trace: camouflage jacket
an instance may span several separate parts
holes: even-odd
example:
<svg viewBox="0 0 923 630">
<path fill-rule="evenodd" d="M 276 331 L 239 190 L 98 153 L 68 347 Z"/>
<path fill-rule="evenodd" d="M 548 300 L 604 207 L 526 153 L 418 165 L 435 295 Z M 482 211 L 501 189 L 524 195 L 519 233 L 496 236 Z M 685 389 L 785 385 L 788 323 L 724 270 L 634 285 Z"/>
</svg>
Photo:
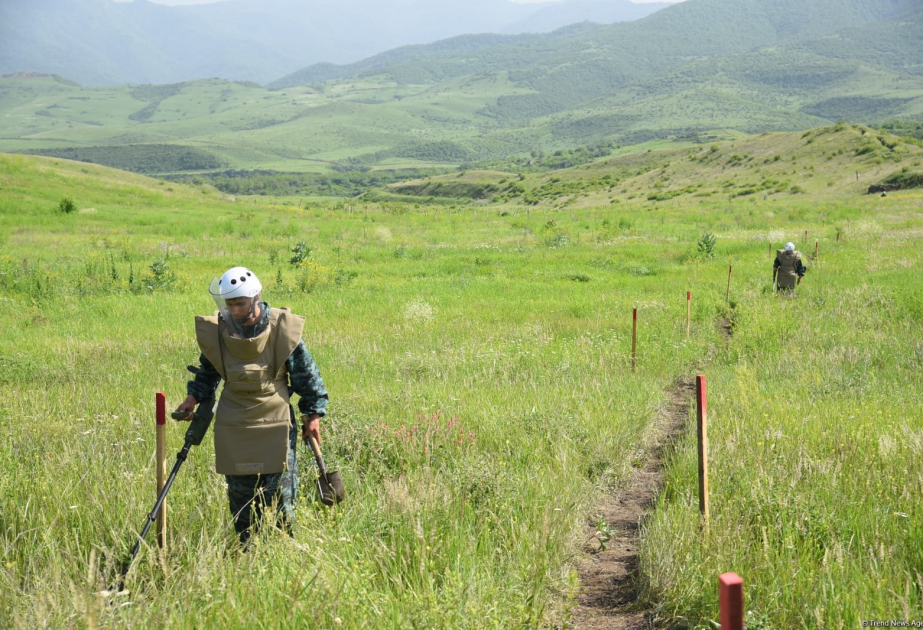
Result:
<svg viewBox="0 0 923 630">
<path fill-rule="evenodd" d="M 285 363 L 289 374 L 289 390 L 301 396 L 297 406 L 301 414 L 325 416 L 329 397 L 316 363 L 301 339 Z M 213 365 L 205 356 L 200 354 L 199 361 L 201 367 L 194 380 L 187 382 L 187 393 L 200 401 L 214 396 L 221 376 Z M 259 321 L 253 326 L 244 327 L 244 333 L 247 338 L 253 337 L 263 332 L 268 324 L 270 308 L 267 302 L 261 302 L 262 313 Z"/>
</svg>

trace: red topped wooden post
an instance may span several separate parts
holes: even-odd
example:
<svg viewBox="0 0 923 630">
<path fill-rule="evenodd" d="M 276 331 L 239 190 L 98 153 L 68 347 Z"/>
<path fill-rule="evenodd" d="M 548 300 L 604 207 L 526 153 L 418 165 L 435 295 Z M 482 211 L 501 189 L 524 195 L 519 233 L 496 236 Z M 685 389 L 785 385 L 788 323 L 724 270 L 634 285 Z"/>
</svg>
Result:
<svg viewBox="0 0 923 630">
<path fill-rule="evenodd" d="M 162 490 L 166 481 L 166 400 L 164 392 L 157 392 L 156 397 L 156 442 L 155 453 L 156 485 L 157 497 Z M 156 526 L 158 545 L 162 550 L 166 544 L 166 518 L 167 506 L 165 498 L 157 517 Z"/>
<path fill-rule="evenodd" d="M 708 473 L 707 409 L 706 380 L 705 375 L 696 375 L 696 388 L 697 400 L 696 404 L 697 418 L 698 462 L 699 484 L 699 509 L 707 526 L 709 518 Z"/>
<path fill-rule="evenodd" d="M 743 583 L 742 578 L 735 573 L 730 572 L 719 575 L 719 586 L 720 624 L 721 630 L 744 630 L 744 606 Z"/>
<path fill-rule="evenodd" d="M 815 241 L 815 250 L 814 257 L 815 261 L 818 260 L 819 256 L 819 241 Z"/>
<path fill-rule="evenodd" d="M 637 316 L 637 308 L 633 308 L 633 322 L 632 339 L 631 362 L 632 371 L 634 371 L 636 366 L 636 350 Z"/>
</svg>

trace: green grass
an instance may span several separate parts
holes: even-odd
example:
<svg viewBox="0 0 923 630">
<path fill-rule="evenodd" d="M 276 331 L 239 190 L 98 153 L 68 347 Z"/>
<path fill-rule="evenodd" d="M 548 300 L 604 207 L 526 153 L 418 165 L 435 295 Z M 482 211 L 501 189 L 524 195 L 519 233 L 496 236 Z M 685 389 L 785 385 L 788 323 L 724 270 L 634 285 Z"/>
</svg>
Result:
<svg viewBox="0 0 923 630">
<path fill-rule="evenodd" d="M 910 618 L 919 613 L 918 451 L 920 402 L 913 384 L 920 366 L 921 193 L 901 190 L 882 198 L 818 186 L 791 197 L 708 198 L 680 196 L 667 203 L 644 200 L 655 189 L 638 187 L 637 201 L 568 207 L 338 202 L 239 198 L 234 202 L 207 186 L 171 184 L 65 160 L 0 155 L 0 313 L 7 324 L 0 345 L 0 462 L 0 618 L 6 626 L 113 627 L 159 624 L 178 627 L 556 627 L 566 622 L 576 594 L 575 574 L 601 497 L 624 483 L 676 376 L 706 373 L 709 382 L 713 522 L 705 538 L 696 519 L 694 444 L 685 436 L 668 472 L 667 487 L 642 537 L 646 595 L 662 616 L 702 627 L 717 616 L 716 576 L 727 569 L 744 576 L 752 627 L 848 627 L 860 618 Z M 237 554 L 221 479 L 212 472 L 211 445 L 194 448 L 169 497 L 171 546 L 162 560 L 147 546 L 129 577 L 129 594 L 110 604 L 96 593 L 114 584 L 116 569 L 153 504 L 153 399 L 160 390 L 174 406 L 185 396 L 185 365 L 198 357 L 191 317 L 213 310 L 206 289 L 209 279 L 234 263 L 252 267 L 263 280 L 267 300 L 308 316 L 305 338 L 331 391 L 330 413 L 324 423 L 325 455 L 348 481 L 349 500 L 333 511 L 310 501 L 312 469 L 304 459 L 296 539 L 268 533 L 246 556 Z M 794 300 L 771 297 L 771 248 L 792 239 L 807 253 L 816 238 L 821 252 Z M 639 308 L 639 365 L 630 372 L 631 308 Z M 701 259 L 695 245 L 704 230 L 717 235 L 716 259 Z M 307 265 L 292 268 L 290 248 L 303 240 L 314 249 Z M 693 290 L 692 339 L 685 340 L 685 290 Z M 819 131 L 798 140 L 813 151 L 835 133 Z M 721 316 L 735 321 L 734 338 L 724 342 L 715 324 Z M 169 426 L 170 454 L 181 446 L 181 430 Z M 728 265 L 734 266 L 730 305 L 724 304 Z M 78 205 L 71 215 L 56 210 L 65 195 Z M 593 178 L 620 173 L 596 163 Z"/>
<path fill-rule="evenodd" d="M 313 204 L 306 210 L 248 200 L 229 203 L 207 189 L 170 185 L 62 160 L 2 157 L 4 255 L 0 263 L 0 304 L 10 332 L 0 348 L 4 369 L 2 456 L 5 466 L 0 617 L 50 626 L 147 623 L 252 626 L 278 619 L 278 598 L 259 597 L 252 576 L 262 575 L 260 587 L 286 594 L 286 623 L 330 626 L 338 616 L 346 627 L 547 625 L 562 619 L 573 590 L 573 561 L 598 493 L 618 484 L 644 440 L 667 383 L 716 341 L 713 306 L 704 300 L 696 310 L 697 342 L 680 339 L 684 283 L 703 268 L 678 260 L 685 246 L 651 229 L 651 241 L 633 250 L 653 260 L 664 242 L 677 247 L 677 259 L 656 263 L 657 275 L 637 275 L 609 259 L 620 243 L 604 224 L 611 212 L 548 224 L 550 217 L 482 211 L 446 211 L 393 204 L 341 208 Z M 325 436 L 326 454 L 349 482 L 350 500 L 333 513 L 310 502 L 306 483 L 295 542 L 271 535 L 250 555 L 236 556 L 221 480 L 210 471 L 211 446 L 195 449 L 170 496 L 172 548 L 162 565 L 146 552 L 130 579 L 130 605 L 108 607 L 93 594 L 113 581 L 116 560 L 123 557 L 151 505 L 152 394 L 165 390 L 172 406 L 184 395 L 184 365 L 197 357 L 191 316 L 212 310 L 202 286 L 232 260 L 259 270 L 271 304 L 288 305 L 309 317 L 306 341 L 320 364 L 333 400 Z M 644 323 L 639 371 L 631 375 L 628 365 L 631 308 L 638 306 Z M 287 263 L 289 248 L 302 239 L 315 247 L 310 264 L 296 270 Z M 175 277 L 171 290 L 157 288 L 150 266 L 164 258 Z M 74 199 L 79 211 L 66 216 L 55 209 L 65 193 Z M 672 270 L 678 275 L 672 289 L 659 281 Z M 179 447 L 180 431 L 171 426 L 171 451 Z"/>
<path fill-rule="evenodd" d="M 733 570 L 744 577 L 751 627 L 849 628 L 869 619 L 917 619 L 921 612 L 920 550 L 923 537 L 919 522 L 921 400 L 917 383 L 923 352 L 920 307 L 923 287 L 914 270 L 921 264 L 919 194 L 885 210 L 885 215 L 853 222 L 854 234 L 838 244 L 821 232 L 821 261 L 812 264 L 796 299 L 769 299 L 763 283 L 747 281 L 735 310 L 735 333 L 725 357 L 708 370 L 711 514 L 709 531 L 702 531 L 696 512 L 696 448 L 694 439 L 684 439 L 651 523 L 644 534 L 643 561 L 650 574 L 650 596 L 662 602 L 663 618 L 716 619 L 716 574 Z M 744 262 L 739 268 L 748 276 L 751 266 Z"/>
</svg>

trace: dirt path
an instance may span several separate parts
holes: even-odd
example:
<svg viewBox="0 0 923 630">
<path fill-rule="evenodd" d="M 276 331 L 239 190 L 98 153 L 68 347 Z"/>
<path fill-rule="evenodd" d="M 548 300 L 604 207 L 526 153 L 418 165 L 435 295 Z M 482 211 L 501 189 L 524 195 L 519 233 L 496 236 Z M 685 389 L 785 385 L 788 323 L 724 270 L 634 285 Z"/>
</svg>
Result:
<svg viewBox="0 0 923 630">
<path fill-rule="evenodd" d="M 626 488 L 617 494 L 609 496 L 597 512 L 617 532 L 608 542 L 606 551 L 598 551 L 599 543 L 595 536 L 596 522 L 588 524 L 590 555 L 580 568 L 581 592 L 569 626 L 583 630 L 600 630 L 643 629 L 654 628 L 648 612 L 642 609 L 638 599 L 639 558 L 637 546 L 640 524 L 649 511 L 662 485 L 667 449 L 684 430 L 695 391 L 693 379 L 684 379 L 675 383 L 668 392 L 668 401 L 659 417 L 652 443 L 645 453 L 643 466 L 635 471 Z"/>
</svg>

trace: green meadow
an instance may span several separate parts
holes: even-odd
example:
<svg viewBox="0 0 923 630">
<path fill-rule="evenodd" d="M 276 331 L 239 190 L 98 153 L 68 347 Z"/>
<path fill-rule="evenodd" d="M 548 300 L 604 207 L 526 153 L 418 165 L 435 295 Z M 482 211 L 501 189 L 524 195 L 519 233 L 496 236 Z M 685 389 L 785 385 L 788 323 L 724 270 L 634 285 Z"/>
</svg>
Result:
<svg viewBox="0 0 923 630">
<path fill-rule="evenodd" d="M 555 196 L 461 205 L 402 201 L 396 193 L 374 201 L 226 196 L 207 185 L 187 186 L 61 159 L 0 155 L 0 468 L 0 622 L 6 627 L 202 627 L 567 628 L 580 586 L 576 566 L 600 543 L 592 536 L 601 497 L 622 487 L 642 458 L 675 379 L 705 373 L 709 384 L 711 522 L 705 527 L 697 512 L 694 430 L 681 438 L 669 462 L 664 491 L 642 531 L 642 598 L 663 624 L 706 629 L 717 616 L 717 574 L 734 570 L 744 577 L 750 627 L 853 628 L 862 619 L 922 619 L 921 426 L 923 195 L 916 189 L 872 197 L 843 184 L 854 171 L 842 170 L 834 184 L 739 195 L 727 190 L 658 198 L 672 181 L 610 196 L 608 190 L 566 206 Z M 160 553 L 150 537 L 127 579 L 127 593 L 110 595 L 119 569 L 154 503 L 154 398 L 164 391 L 171 409 L 185 397 L 186 365 L 198 359 L 192 316 L 213 312 L 207 282 L 233 264 L 249 266 L 262 278 L 265 300 L 307 316 L 304 339 L 319 365 L 332 400 L 322 427 L 326 459 L 346 478 L 348 500 L 331 510 L 314 501 L 312 461 L 302 452 L 298 517 L 294 539 L 268 527 L 245 555 L 238 548 L 209 439 L 193 449 L 168 498 L 169 545 Z M 772 250 L 793 239 L 805 255 L 809 275 L 792 298 L 771 294 Z M 915 169 L 913 153 L 878 161 L 887 172 Z M 185 426 L 170 424 L 168 465 L 181 445 Z M 637 367 L 631 368 L 632 309 L 639 313 Z M 593 176 L 623 179 L 615 165 L 596 164 Z M 712 257 L 696 245 L 706 231 L 718 238 Z M 692 290 L 692 335 L 686 336 L 686 290 Z M 312 249 L 304 261 L 292 252 L 302 242 Z M 59 210 L 65 196 L 75 211 Z"/>
</svg>

